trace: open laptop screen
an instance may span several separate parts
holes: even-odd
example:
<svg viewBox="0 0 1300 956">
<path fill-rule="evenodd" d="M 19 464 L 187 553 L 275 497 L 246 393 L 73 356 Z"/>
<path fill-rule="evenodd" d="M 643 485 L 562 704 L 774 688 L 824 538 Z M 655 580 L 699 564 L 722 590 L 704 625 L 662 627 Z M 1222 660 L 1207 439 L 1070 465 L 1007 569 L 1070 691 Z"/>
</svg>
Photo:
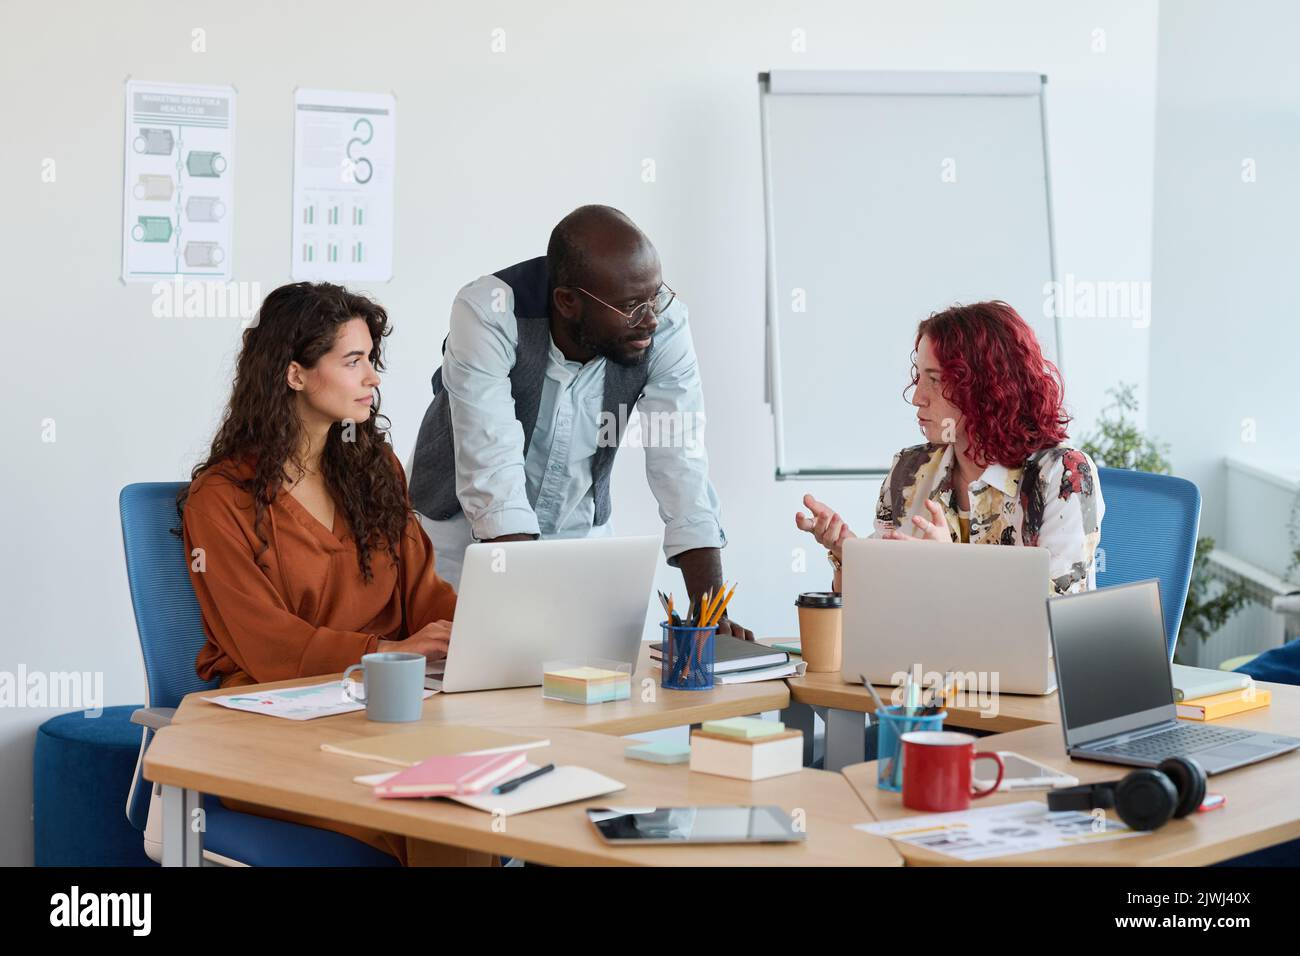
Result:
<svg viewBox="0 0 1300 956">
<path fill-rule="evenodd" d="M 1048 600 L 1048 614 L 1055 651 L 1060 699 L 1067 731 L 1132 716 L 1161 707 L 1173 708 L 1173 689 L 1157 581 L 1150 580 Z"/>
</svg>

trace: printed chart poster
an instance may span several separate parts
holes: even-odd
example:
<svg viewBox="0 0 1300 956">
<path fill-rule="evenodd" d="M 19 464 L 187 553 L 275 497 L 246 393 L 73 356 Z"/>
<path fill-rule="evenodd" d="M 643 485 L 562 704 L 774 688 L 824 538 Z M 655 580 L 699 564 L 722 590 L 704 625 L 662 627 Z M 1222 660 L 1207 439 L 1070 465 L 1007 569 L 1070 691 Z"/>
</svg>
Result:
<svg viewBox="0 0 1300 956">
<path fill-rule="evenodd" d="M 235 100 L 234 87 L 158 84 L 129 80 L 126 85 L 126 116 L 122 278 L 128 282 L 156 282 L 161 278 L 186 276 L 225 281 L 231 277 Z"/>
<path fill-rule="evenodd" d="M 386 281 L 391 280 L 394 212 L 395 97 L 391 95 L 299 89 L 295 91 L 294 188 L 291 273 L 293 280 L 361 281 Z"/>
</svg>

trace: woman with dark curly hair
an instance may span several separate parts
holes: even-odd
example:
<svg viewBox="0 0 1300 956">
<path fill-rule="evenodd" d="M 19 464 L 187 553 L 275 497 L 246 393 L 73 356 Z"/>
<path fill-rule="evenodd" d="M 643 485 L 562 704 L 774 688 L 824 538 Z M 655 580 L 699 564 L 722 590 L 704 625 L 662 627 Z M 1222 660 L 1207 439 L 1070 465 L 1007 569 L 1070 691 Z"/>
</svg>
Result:
<svg viewBox="0 0 1300 956">
<path fill-rule="evenodd" d="M 1071 593 L 1096 587 L 1094 563 L 1104 508 L 1095 465 L 1086 453 L 1063 444 L 1070 419 L 1063 409 L 1063 389 L 1057 368 L 1043 356 L 1033 331 L 1008 303 L 994 301 L 950 308 L 922 321 L 917 330 L 911 375 L 912 402 L 927 442 L 896 453 L 877 502 L 873 537 L 891 540 L 1039 546 L 1051 552 L 1049 594 Z M 833 588 L 840 590 L 842 541 L 854 536 L 838 513 L 808 494 L 803 500 L 812 515 L 796 514 L 796 525 L 826 547 L 835 570 Z"/>
<path fill-rule="evenodd" d="M 384 308 L 337 285 L 302 283 L 279 287 L 264 299 L 256 323 L 244 332 L 231 398 L 207 457 L 193 469 L 191 484 L 178 502 L 190 571 L 208 638 L 195 663 L 200 678 L 220 677 L 222 687 L 336 673 L 374 651 L 398 650 L 445 657 L 456 596 L 450 585 L 436 577 L 432 547 L 410 506 L 403 469 L 387 440 L 387 419 L 378 413 L 382 339 L 390 330 Z"/>
<path fill-rule="evenodd" d="M 244 332 L 231 398 L 207 457 L 193 469 L 191 483 L 178 501 L 191 576 L 208 640 L 195 661 L 200 678 L 218 677 L 224 687 L 338 673 L 370 652 L 396 650 L 445 657 L 456 600 L 453 588 L 436 575 L 433 549 L 410 505 L 403 470 L 387 439 L 387 419 L 380 415 L 381 340 L 390 330 L 384 308 L 337 285 L 302 283 L 276 288 L 262 303 L 256 323 Z M 223 800 L 228 808 L 342 832 L 406 861 L 404 837 L 294 813 Z"/>
</svg>

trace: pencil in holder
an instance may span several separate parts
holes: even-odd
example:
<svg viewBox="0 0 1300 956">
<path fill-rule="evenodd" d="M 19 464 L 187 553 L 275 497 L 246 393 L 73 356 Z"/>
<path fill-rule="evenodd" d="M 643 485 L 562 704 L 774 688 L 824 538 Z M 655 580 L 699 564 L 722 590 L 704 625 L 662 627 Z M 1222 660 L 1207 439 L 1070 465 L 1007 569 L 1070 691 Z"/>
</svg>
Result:
<svg viewBox="0 0 1300 956">
<path fill-rule="evenodd" d="M 675 626 L 665 621 L 660 623 L 663 634 L 660 686 L 667 689 L 684 690 L 711 689 L 714 685 L 715 636 L 716 626 L 703 627 Z"/>
<path fill-rule="evenodd" d="M 903 734 L 915 731 L 940 731 L 948 712 L 944 711 L 931 715 L 907 715 L 907 708 L 900 706 L 887 706 L 883 712 L 877 711 L 872 715 L 878 724 L 877 784 L 879 789 L 901 793 L 903 774 L 903 753 L 901 738 Z"/>
</svg>

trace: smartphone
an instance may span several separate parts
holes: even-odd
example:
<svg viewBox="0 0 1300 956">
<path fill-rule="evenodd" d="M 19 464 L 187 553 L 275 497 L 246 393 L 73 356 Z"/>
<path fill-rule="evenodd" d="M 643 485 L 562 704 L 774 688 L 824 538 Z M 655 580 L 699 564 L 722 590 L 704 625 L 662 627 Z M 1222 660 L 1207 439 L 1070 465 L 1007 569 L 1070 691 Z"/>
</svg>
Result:
<svg viewBox="0 0 1300 956">
<path fill-rule="evenodd" d="M 998 792 L 1025 790 L 1048 790 L 1079 785 L 1078 778 L 1015 753 L 1006 751 L 997 751 L 1005 767 L 1002 783 L 998 787 Z M 980 789 L 988 789 L 996 778 L 996 772 L 990 761 L 976 761 L 973 770 L 973 784 Z"/>
</svg>

